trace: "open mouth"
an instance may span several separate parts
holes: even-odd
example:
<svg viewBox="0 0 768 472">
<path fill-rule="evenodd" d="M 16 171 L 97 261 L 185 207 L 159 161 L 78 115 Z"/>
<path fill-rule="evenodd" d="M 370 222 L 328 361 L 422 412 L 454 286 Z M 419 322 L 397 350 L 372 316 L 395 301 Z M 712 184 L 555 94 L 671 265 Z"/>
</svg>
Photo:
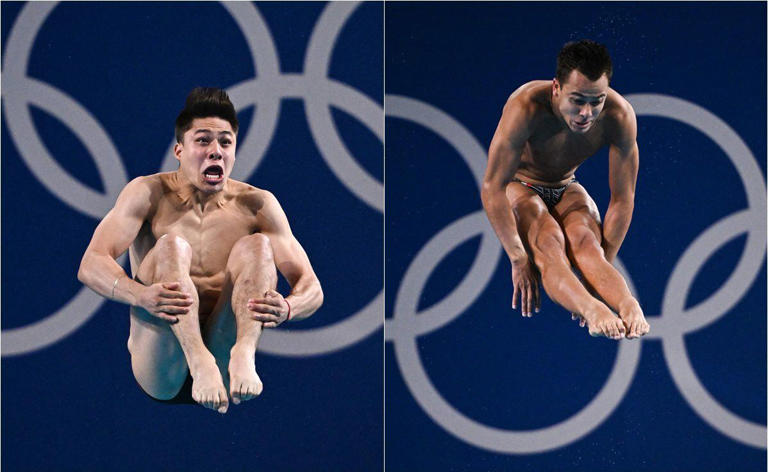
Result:
<svg viewBox="0 0 768 472">
<path fill-rule="evenodd" d="M 203 175 L 205 182 L 211 184 L 215 184 L 220 183 L 223 179 L 223 168 L 218 165 L 211 165 L 204 170 Z"/>
</svg>

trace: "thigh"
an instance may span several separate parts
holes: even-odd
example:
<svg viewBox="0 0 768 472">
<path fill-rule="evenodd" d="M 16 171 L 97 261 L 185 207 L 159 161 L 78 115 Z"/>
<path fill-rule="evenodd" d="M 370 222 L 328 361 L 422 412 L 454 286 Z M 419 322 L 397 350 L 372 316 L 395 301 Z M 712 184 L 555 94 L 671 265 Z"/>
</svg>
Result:
<svg viewBox="0 0 768 472">
<path fill-rule="evenodd" d="M 133 305 L 130 309 L 130 331 L 128 345 L 131 356 L 132 366 L 135 377 L 144 390 L 154 397 L 167 397 L 174 389 L 178 390 L 182 386 L 188 371 L 183 351 L 177 339 L 171 330 L 168 323 L 153 316 L 142 308 Z M 153 247 L 146 255 L 136 272 L 135 280 L 145 285 L 151 285 L 154 281 L 156 255 Z"/>
<path fill-rule="evenodd" d="M 598 208 L 583 186 L 578 183 L 572 183 L 565 191 L 560 202 L 553 208 L 553 214 L 561 227 L 568 243 L 568 247 L 571 251 L 581 246 L 588 247 L 599 246 L 602 239 L 602 225 Z"/>
<path fill-rule="evenodd" d="M 528 252 L 534 256 L 534 260 L 540 259 L 541 254 L 555 255 L 564 254 L 564 237 L 560 226 L 550 213 L 546 205 L 536 192 L 521 184 L 513 183 L 507 187 L 506 192 L 514 213 L 519 234 Z"/>
</svg>

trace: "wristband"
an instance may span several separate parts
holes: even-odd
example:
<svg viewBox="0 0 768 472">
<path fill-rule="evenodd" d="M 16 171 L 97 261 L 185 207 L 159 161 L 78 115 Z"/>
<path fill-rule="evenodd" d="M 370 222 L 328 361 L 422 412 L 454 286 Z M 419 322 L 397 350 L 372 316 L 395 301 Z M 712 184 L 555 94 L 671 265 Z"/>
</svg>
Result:
<svg viewBox="0 0 768 472">
<path fill-rule="evenodd" d="M 121 279 L 126 276 L 125 275 L 125 273 L 117 278 L 116 279 L 113 284 L 111 295 L 111 299 L 114 299 L 114 295 L 115 289 L 120 279 Z"/>
<path fill-rule="evenodd" d="M 286 321 L 290 321 L 291 307 L 288 301 L 284 297 L 284 300 L 288 306 L 288 312 L 287 316 Z"/>
</svg>

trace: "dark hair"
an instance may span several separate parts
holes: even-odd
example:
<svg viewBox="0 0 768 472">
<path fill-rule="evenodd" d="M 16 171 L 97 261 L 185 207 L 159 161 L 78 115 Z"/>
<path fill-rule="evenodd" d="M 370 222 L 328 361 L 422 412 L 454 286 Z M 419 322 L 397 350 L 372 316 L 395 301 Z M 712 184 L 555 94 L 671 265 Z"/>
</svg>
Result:
<svg viewBox="0 0 768 472">
<path fill-rule="evenodd" d="M 223 119 L 229 122 L 235 135 L 238 130 L 238 122 L 235 109 L 226 92 L 222 89 L 207 87 L 197 87 L 190 92 L 186 99 L 185 106 L 176 119 L 175 126 L 175 135 L 177 143 L 182 143 L 184 134 L 190 129 L 195 118 L 216 117 Z"/>
<path fill-rule="evenodd" d="M 557 80 L 562 84 L 566 82 L 570 74 L 573 70 L 577 70 L 587 77 L 590 81 L 597 81 L 604 73 L 610 82 L 612 75 L 612 64 L 610 56 L 605 46 L 594 41 L 584 39 L 584 40 L 568 42 L 563 47 L 558 54 L 556 76 Z"/>
</svg>

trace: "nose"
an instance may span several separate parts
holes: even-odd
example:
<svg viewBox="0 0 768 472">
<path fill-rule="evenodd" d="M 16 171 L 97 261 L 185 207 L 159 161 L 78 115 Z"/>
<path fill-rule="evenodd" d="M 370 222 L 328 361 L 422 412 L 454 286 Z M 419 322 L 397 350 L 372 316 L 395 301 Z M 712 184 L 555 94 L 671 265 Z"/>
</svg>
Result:
<svg viewBox="0 0 768 472">
<path fill-rule="evenodd" d="M 587 117 L 591 115 L 592 113 L 592 106 L 588 104 L 585 104 L 580 108 L 579 113 L 580 116 Z"/>
<path fill-rule="evenodd" d="M 209 150 L 209 153 L 208 157 L 212 160 L 218 160 L 222 159 L 222 150 L 220 145 L 218 141 L 214 140 Z"/>
</svg>

